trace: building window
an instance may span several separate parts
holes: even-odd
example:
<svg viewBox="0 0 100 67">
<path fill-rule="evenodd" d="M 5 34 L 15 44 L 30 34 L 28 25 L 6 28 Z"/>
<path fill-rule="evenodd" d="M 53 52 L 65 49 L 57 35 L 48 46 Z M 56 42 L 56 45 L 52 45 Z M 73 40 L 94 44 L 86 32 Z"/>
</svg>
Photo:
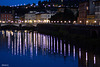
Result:
<svg viewBox="0 0 100 67">
<path fill-rule="evenodd" d="M 88 6 L 86 8 L 88 11 Z"/>
</svg>

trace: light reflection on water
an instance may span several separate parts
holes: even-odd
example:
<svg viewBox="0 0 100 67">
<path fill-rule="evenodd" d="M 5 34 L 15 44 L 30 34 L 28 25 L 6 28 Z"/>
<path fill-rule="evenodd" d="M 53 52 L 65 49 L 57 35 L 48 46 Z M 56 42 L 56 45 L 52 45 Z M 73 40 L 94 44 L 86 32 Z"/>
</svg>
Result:
<svg viewBox="0 0 100 67">
<path fill-rule="evenodd" d="M 1 37 L 3 34 L 3 38 L 7 39 L 7 44 L 4 45 L 8 45 L 8 48 L 12 55 L 17 56 L 17 55 L 20 56 L 29 56 L 31 60 L 32 59 L 33 61 L 34 57 L 34 56 L 38 56 L 42 58 L 41 56 L 51 56 L 51 55 L 55 56 L 58 55 L 59 57 L 57 57 L 57 60 L 59 60 L 60 57 L 64 57 L 63 58 L 63 59 L 67 59 L 66 62 L 70 61 L 70 63 L 73 63 L 74 61 L 74 64 L 65 64 L 64 66 L 66 67 L 66 65 L 69 65 L 69 67 L 90 67 L 88 66 L 94 64 L 93 66 L 97 64 L 98 62 L 97 63 L 96 58 L 97 60 L 96 55 L 92 54 L 94 55 L 90 57 L 93 57 L 93 63 L 91 64 L 89 64 L 89 54 L 86 50 L 84 54 L 84 51 L 82 55 L 82 48 L 77 48 L 76 46 L 69 43 L 68 44 L 63 41 L 64 40 L 57 38 L 59 37 L 49 36 L 51 35 L 46 35 L 38 33 L 36 32 L 38 31 L 26 31 L 28 30 L 22 31 L 7 31 L 9 30 L 5 31 L 3 29 L 0 35 Z M 49 58 L 51 57 L 49 57 L 47 58 L 51 61 L 53 60 Z M 55 61 L 58 65 L 58 62 L 62 62 L 60 61 Z M 42 62 L 44 60 L 38 60 Z M 50 64 L 50 62 L 46 62 L 49 64 Z M 64 60 L 62 63 L 65 62 Z M 72 65 L 77 64 L 74 66 Z M 60 67 L 59 65 L 58 67 Z"/>
</svg>

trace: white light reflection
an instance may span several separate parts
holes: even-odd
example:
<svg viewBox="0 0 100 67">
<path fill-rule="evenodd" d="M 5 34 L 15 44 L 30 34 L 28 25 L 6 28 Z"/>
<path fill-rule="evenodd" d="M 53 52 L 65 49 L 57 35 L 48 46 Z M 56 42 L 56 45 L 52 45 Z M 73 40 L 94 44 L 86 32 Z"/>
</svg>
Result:
<svg viewBox="0 0 100 67">
<path fill-rule="evenodd" d="M 64 42 L 64 56 L 66 56 L 66 44 Z"/>
<path fill-rule="evenodd" d="M 68 44 L 68 56 L 70 56 L 70 44 Z"/>
<path fill-rule="evenodd" d="M 73 46 L 73 55 L 75 61 L 75 46 Z"/>
<path fill-rule="evenodd" d="M 39 48 L 41 43 L 40 42 L 40 33 L 38 33 L 38 46 Z"/>
<path fill-rule="evenodd" d="M 57 39 L 57 54 L 59 50 L 58 41 L 58 37 Z"/>
<path fill-rule="evenodd" d="M 37 32 L 36 35 L 36 57 L 37 55 L 37 46 L 38 48 L 37 43 L 38 43 L 37 40 L 38 40 L 37 37 Z"/>
<path fill-rule="evenodd" d="M 35 42 L 36 40 L 35 35 L 35 31 L 34 34 L 34 48 L 36 43 Z"/>
<path fill-rule="evenodd" d="M 27 32 L 25 32 L 25 50 L 26 52 L 25 53 L 27 54 Z"/>
<path fill-rule="evenodd" d="M 21 32 L 19 33 L 20 37 L 20 55 L 22 55 L 22 51 L 21 40 Z"/>
<path fill-rule="evenodd" d="M 8 32 L 8 49 L 10 49 L 10 32 Z"/>
<path fill-rule="evenodd" d="M 30 34 L 30 53 L 31 59 L 33 56 L 33 50 L 32 39 L 32 31 Z"/>
<path fill-rule="evenodd" d="M 62 40 L 60 40 L 60 54 L 62 54 Z"/>
<path fill-rule="evenodd" d="M 94 64 L 96 64 L 96 58 L 94 54 Z"/>
<path fill-rule="evenodd" d="M 55 52 L 55 36 L 54 38 L 54 54 Z"/>
<path fill-rule="evenodd" d="M 16 55 L 16 34 L 14 34 L 14 55 Z"/>
<path fill-rule="evenodd" d="M 13 40 L 12 42 L 12 56 L 13 54 Z"/>
<path fill-rule="evenodd" d="M 24 56 L 25 54 L 25 37 L 24 36 L 25 36 L 23 32 L 23 54 Z"/>
<path fill-rule="evenodd" d="M 49 42 L 49 53 L 50 51 L 50 36 L 48 36 Z"/>
<path fill-rule="evenodd" d="M 19 53 L 19 31 L 17 34 L 17 56 Z"/>
<path fill-rule="evenodd" d="M 48 50 L 48 36 L 46 36 L 46 47 Z"/>
<path fill-rule="evenodd" d="M 81 48 L 79 48 L 79 57 L 81 60 Z"/>
<path fill-rule="evenodd" d="M 28 31 L 28 48 L 29 50 L 30 39 L 30 35 Z"/>
<path fill-rule="evenodd" d="M 88 57 L 88 53 L 86 51 L 86 65 L 87 67 Z"/>
<path fill-rule="evenodd" d="M 52 37 L 51 35 L 51 55 L 53 52 L 52 53 L 53 48 Z"/>
</svg>

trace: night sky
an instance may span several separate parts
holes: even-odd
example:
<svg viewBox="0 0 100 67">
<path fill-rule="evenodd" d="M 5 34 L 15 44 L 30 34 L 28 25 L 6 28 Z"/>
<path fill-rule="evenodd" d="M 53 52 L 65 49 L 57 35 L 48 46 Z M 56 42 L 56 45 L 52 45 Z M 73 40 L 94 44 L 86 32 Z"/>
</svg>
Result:
<svg viewBox="0 0 100 67">
<path fill-rule="evenodd" d="M 24 4 L 25 3 L 26 4 L 31 3 L 29 4 L 36 3 L 37 4 L 39 0 L 0 0 L 0 5 L 5 6 L 9 6 L 13 5 Z M 44 0 L 40 0 L 42 1 Z"/>
</svg>

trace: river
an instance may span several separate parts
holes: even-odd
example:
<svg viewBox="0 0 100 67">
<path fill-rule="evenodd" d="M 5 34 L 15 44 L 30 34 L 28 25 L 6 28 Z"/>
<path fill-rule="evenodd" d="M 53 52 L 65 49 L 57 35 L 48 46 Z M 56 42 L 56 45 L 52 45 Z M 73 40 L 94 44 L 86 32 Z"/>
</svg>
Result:
<svg viewBox="0 0 100 67">
<path fill-rule="evenodd" d="M 64 39 L 50 35 L 47 35 L 36 32 L 38 31 L 24 30 L 1 30 L 0 33 L 0 66 L 3 67 L 99 67 L 100 65 L 100 55 L 96 54 L 94 53 L 96 52 L 87 51 L 86 49 L 79 47 L 78 48 L 75 44 L 71 44 L 71 42 L 66 42 Z M 94 51 L 96 50 L 94 49 L 93 49 Z"/>
</svg>

